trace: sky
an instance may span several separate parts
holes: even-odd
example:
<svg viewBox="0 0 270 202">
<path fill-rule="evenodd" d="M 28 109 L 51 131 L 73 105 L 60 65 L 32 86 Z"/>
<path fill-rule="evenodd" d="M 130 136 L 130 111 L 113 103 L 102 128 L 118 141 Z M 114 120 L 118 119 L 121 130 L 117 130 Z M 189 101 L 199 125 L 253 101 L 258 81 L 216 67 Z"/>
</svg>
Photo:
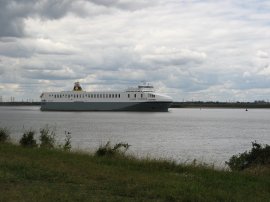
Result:
<svg viewBox="0 0 270 202">
<path fill-rule="evenodd" d="M 129 87 L 138 85 L 143 81 L 150 82 L 156 87 L 157 91 L 169 95 L 176 101 L 239 101 L 270 100 L 270 0 L 244 0 L 240 1 L 230 0 L 116 0 L 0 0 L 0 95 L 4 100 L 8 100 L 12 97 L 19 101 L 29 99 L 39 100 L 40 94 L 44 91 L 57 91 L 72 90 L 74 82 L 79 81 L 84 89 L 88 91 L 101 90 L 123 90 Z"/>
</svg>

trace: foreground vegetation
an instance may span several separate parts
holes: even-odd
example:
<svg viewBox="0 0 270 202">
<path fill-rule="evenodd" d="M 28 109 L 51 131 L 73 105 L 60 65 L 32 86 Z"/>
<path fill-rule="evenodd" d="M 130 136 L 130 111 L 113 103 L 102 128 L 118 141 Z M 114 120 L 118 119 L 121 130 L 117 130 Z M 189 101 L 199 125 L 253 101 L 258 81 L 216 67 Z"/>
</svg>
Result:
<svg viewBox="0 0 270 202">
<path fill-rule="evenodd" d="M 140 160 L 119 155 L 113 156 L 98 156 L 80 153 L 66 152 L 60 150 L 42 149 L 23 147 L 10 144 L 0 144 L 0 201 L 268 201 L 270 197 L 270 173 L 260 174 L 220 171 L 205 167 L 184 165 L 177 165 L 171 162 L 156 160 Z"/>
<path fill-rule="evenodd" d="M 123 154 L 128 149 L 130 145 L 124 143 L 120 143 L 113 146 L 108 142 L 106 145 L 100 147 L 94 154 L 90 154 L 79 152 L 71 152 L 63 146 L 53 146 L 54 140 L 53 141 L 54 133 L 49 130 L 41 130 L 40 140 L 39 144 L 31 139 L 34 135 L 28 131 L 25 132 L 20 142 L 25 142 L 18 145 L 5 142 L 0 143 L 0 201 L 269 201 L 270 195 L 270 173 L 268 168 L 257 170 L 249 169 L 242 171 L 215 170 L 207 166 L 193 165 L 179 165 L 173 162 L 162 160 L 138 159 Z M 64 144 L 70 144 L 70 137 L 66 143 Z"/>
<path fill-rule="evenodd" d="M 237 171 L 246 170 L 252 170 L 260 168 L 266 169 L 264 168 L 270 168 L 270 146 L 268 145 L 262 146 L 264 145 L 259 144 L 256 142 L 252 142 L 252 147 L 251 151 L 246 151 L 237 155 L 233 155 L 228 162 L 224 162 L 230 167 L 231 170 L 239 170 Z"/>
</svg>

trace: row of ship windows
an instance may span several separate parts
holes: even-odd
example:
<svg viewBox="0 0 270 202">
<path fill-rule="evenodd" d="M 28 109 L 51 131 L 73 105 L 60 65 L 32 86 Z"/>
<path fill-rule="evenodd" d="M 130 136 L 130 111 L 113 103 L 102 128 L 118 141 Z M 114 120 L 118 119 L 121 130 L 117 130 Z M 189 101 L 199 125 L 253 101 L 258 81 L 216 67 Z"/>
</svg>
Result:
<svg viewBox="0 0 270 202">
<path fill-rule="evenodd" d="M 49 94 L 49 97 L 60 98 L 88 98 L 86 97 L 91 98 L 120 98 L 120 94 Z M 153 94 L 148 94 L 148 97 L 153 98 L 155 98 L 155 95 Z M 138 97 L 137 96 L 137 94 L 134 94 L 134 98 Z M 128 98 L 130 98 L 130 94 L 128 94 Z M 143 94 L 141 94 L 141 98 L 143 98 Z"/>
<path fill-rule="evenodd" d="M 148 94 L 148 97 L 153 98 L 156 96 L 153 94 Z M 134 98 L 138 97 L 137 96 L 137 94 L 134 94 Z M 130 98 L 130 94 L 128 94 L 128 98 Z M 143 98 L 143 94 L 141 94 L 141 98 Z"/>
<path fill-rule="evenodd" d="M 91 98 L 120 98 L 120 94 L 56 94 L 52 95 L 54 94 L 49 94 L 49 97 L 60 98 L 88 98 L 86 97 Z"/>
</svg>

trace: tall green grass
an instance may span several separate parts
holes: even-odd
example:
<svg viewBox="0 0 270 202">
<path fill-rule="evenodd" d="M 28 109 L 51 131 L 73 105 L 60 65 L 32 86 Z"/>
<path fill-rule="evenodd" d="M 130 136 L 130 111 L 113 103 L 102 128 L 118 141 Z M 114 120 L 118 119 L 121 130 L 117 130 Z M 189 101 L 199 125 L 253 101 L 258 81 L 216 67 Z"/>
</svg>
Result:
<svg viewBox="0 0 270 202">
<path fill-rule="evenodd" d="M 91 154 L 76 152 L 66 152 L 62 150 L 39 148 L 31 148 L 18 146 L 10 144 L 0 144 L 0 201 L 269 201 L 270 195 L 270 173 L 264 173 L 254 174 L 246 172 L 234 172 L 215 170 L 208 167 L 187 165 L 179 165 L 174 162 L 164 160 L 138 159 L 121 155 L 110 156 L 106 155 L 102 156 L 98 156 Z"/>
</svg>

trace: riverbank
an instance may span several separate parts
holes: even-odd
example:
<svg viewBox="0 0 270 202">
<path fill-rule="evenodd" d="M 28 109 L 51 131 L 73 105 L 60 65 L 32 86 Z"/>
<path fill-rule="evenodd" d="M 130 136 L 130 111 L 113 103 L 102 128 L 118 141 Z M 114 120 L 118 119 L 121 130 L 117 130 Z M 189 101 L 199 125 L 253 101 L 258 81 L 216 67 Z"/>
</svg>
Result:
<svg viewBox="0 0 270 202">
<path fill-rule="evenodd" d="M 66 152 L 55 149 L 25 148 L 16 145 L 8 144 L 0 144 L 0 201 L 267 201 L 270 197 L 270 176 L 269 172 L 260 173 L 246 172 L 233 172 L 218 170 L 204 166 L 184 165 L 178 165 L 172 162 L 160 160 L 155 160 L 137 159 L 133 157 L 118 156 L 114 157 L 100 157 L 89 154 L 78 152 Z"/>
<path fill-rule="evenodd" d="M 173 102 L 173 104 L 169 107 L 172 108 L 242 108 L 246 109 L 253 108 L 270 108 L 270 103 L 268 102 L 207 102 L 196 101 L 192 102 Z"/>
<path fill-rule="evenodd" d="M 0 106 L 40 106 L 41 103 L 39 102 L 0 102 Z"/>
</svg>

